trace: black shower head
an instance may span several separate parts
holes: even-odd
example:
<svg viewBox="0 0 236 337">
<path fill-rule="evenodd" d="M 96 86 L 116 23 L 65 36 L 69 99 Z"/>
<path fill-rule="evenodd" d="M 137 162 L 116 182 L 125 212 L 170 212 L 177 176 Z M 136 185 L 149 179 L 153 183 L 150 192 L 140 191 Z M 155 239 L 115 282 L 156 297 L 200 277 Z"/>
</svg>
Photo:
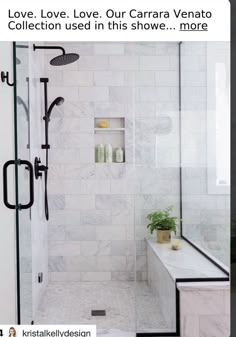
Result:
<svg viewBox="0 0 236 337">
<path fill-rule="evenodd" d="M 51 65 L 56 66 L 61 66 L 69 64 L 74 62 L 78 60 L 79 59 L 79 55 L 75 53 L 66 53 L 53 58 L 50 62 Z"/>
<path fill-rule="evenodd" d="M 64 98 L 62 97 L 57 97 L 51 104 L 47 112 L 47 116 L 46 116 L 49 121 L 50 119 L 51 113 L 54 107 L 55 106 L 59 106 L 63 104 L 64 102 Z"/>
<path fill-rule="evenodd" d="M 73 53 L 66 53 L 64 49 L 65 48 L 63 48 L 59 46 L 36 46 L 34 43 L 33 45 L 33 49 L 34 51 L 38 49 L 50 49 L 61 50 L 62 52 L 62 54 L 51 59 L 50 64 L 54 66 L 63 66 L 74 62 L 78 60 L 79 58 L 79 54 Z"/>
</svg>

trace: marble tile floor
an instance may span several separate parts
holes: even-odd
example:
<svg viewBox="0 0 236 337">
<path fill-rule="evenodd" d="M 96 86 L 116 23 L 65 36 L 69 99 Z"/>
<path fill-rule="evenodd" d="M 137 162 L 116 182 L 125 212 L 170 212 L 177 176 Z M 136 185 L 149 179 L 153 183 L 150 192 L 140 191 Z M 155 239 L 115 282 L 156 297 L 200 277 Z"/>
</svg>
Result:
<svg viewBox="0 0 236 337">
<path fill-rule="evenodd" d="M 164 332 L 169 330 L 162 315 L 156 299 L 153 295 L 146 282 L 138 282 L 135 286 L 135 282 L 115 282 L 51 282 L 48 286 L 40 305 L 36 315 L 35 324 L 97 324 L 97 337 L 135 337 L 137 328 L 137 332 L 155 332 L 157 331 Z M 106 317 L 92 317 L 90 311 L 94 309 L 106 309 Z"/>
</svg>

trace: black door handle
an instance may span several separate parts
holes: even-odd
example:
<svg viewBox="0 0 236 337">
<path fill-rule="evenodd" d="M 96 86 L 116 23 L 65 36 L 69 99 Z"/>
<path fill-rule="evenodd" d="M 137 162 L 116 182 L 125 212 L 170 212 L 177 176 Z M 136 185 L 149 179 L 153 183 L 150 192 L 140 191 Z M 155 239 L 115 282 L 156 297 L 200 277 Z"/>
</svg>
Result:
<svg viewBox="0 0 236 337">
<path fill-rule="evenodd" d="M 11 160 L 6 162 L 3 167 L 3 200 L 6 207 L 12 209 L 27 209 L 31 207 L 33 205 L 34 201 L 34 172 L 32 164 L 28 161 L 26 160 L 22 160 L 18 159 L 20 160 Z M 23 205 L 19 204 L 20 205 L 13 205 L 8 202 L 8 179 L 7 175 L 8 167 L 11 165 L 24 165 L 28 168 L 29 174 L 29 201 L 27 204 Z"/>
</svg>

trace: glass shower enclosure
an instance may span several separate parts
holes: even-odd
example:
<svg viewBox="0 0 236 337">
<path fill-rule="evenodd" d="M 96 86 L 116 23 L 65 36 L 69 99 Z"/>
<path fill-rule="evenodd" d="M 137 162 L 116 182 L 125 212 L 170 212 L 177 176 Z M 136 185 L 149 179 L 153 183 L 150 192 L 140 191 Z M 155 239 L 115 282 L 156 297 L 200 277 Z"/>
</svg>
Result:
<svg viewBox="0 0 236 337">
<path fill-rule="evenodd" d="M 178 335 L 180 322 L 178 296 L 175 281 L 156 251 L 156 237 L 148 232 L 148 214 L 171 206 L 173 215 L 177 217 L 177 230 L 172 235 L 172 242 L 182 240 L 187 242 L 222 271 L 226 272 L 229 261 L 229 188 L 230 184 L 229 165 L 229 47 L 227 43 L 174 42 L 130 43 L 95 43 L 65 42 L 59 43 L 65 50 L 80 54 L 79 60 L 67 66 L 51 67 L 50 61 L 55 55 L 54 49 L 34 50 L 32 42 L 16 42 L 14 46 L 14 76 L 15 160 L 9 164 L 15 167 L 16 187 L 16 220 L 18 307 L 18 324 L 96 324 L 101 336 L 128 337 L 153 335 L 158 336 L 169 333 Z M 49 222 L 45 218 L 45 188 L 44 179 L 35 177 L 35 158 L 39 158 L 43 165 L 46 161 L 46 152 L 43 147 L 45 134 L 44 125 L 45 92 L 42 83 L 43 78 L 48 80 L 48 106 L 57 97 L 64 97 L 64 103 L 52 111 L 49 127 L 49 153 L 48 178 Z M 114 151 L 112 163 L 99 162 L 96 151 L 98 144 L 111 144 L 114 150 L 121 146 L 123 153 L 123 163 L 117 163 Z M 55 46 L 59 44 L 40 42 L 41 46 Z M 100 123 L 106 121 L 108 128 L 99 128 Z"/>
</svg>

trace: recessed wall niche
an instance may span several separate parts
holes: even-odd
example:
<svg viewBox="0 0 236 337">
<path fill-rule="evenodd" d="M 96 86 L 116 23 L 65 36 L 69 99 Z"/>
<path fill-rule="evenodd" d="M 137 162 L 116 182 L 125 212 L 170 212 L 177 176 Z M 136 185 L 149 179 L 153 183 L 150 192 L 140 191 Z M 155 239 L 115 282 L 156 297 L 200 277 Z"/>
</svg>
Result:
<svg viewBox="0 0 236 337">
<path fill-rule="evenodd" d="M 117 148 L 121 147 L 123 154 L 123 162 L 125 162 L 125 118 L 118 118 L 102 117 L 100 118 L 95 118 L 94 121 L 95 148 L 95 163 L 101 163 L 98 159 L 98 146 L 102 144 L 104 146 L 105 156 L 104 161 L 106 164 L 106 145 L 109 144 L 112 146 L 112 163 L 117 163 L 116 156 L 116 152 Z"/>
</svg>

